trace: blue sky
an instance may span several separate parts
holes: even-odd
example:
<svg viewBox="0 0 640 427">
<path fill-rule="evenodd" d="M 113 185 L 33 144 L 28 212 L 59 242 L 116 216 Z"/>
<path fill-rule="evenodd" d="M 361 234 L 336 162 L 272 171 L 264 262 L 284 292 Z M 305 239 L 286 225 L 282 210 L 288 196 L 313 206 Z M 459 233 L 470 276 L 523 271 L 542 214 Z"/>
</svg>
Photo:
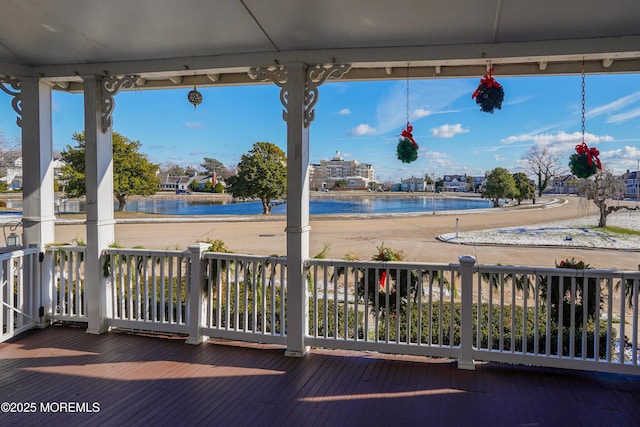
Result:
<svg viewBox="0 0 640 427">
<path fill-rule="evenodd" d="M 338 150 L 344 158 L 373 164 L 377 180 L 384 182 L 427 173 L 483 175 L 485 171 L 500 166 L 515 172 L 523 169 L 522 157 L 530 146 L 548 146 L 561 154 L 566 165 L 575 145 L 581 141 L 581 76 L 523 77 L 495 77 L 505 89 L 504 107 L 493 114 L 481 112 L 471 97 L 480 78 L 410 80 L 409 110 L 414 136 L 420 148 L 418 161 L 404 165 L 395 156 L 396 145 L 406 120 L 406 81 L 360 82 L 330 81 L 321 86 L 315 119 L 310 128 L 310 160 L 314 163 L 333 157 Z M 204 157 L 214 157 L 232 168 L 256 141 L 270 141 L 286 150 L 286 126 L 283 120 L 278 88 L 274 85 L 255 85 L 243 87 L 200 88 L 205 101 L 194 110 L 185 97 L 190 88 L 122 92 L 117 95 L 113 130 L 142 143 L 142 151 L 154 162 L 198 166 Z M 600 150 L 602 163 L 617 173 L 636 169 L 640 153 L 640 74 L 620 74 L 616 75 L 587 75 L 586 80 L 586 143 Z M 71 135 L 83 129 L 82 94 L 71 94 L 55 91 L 53 97 L 53 148 L 60 150 L 72 142 Z M 9 96 L 0 93 L 0 131 L 5 139 L 16 140 L 19 134 Z"/>
</svg>

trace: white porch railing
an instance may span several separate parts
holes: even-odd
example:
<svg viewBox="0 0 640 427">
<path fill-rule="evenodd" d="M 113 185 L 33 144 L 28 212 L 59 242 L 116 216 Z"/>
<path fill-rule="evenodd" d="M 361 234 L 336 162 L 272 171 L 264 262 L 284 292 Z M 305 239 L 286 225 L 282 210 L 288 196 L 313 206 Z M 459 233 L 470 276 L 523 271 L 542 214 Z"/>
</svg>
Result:
<svg viewBox="0 0 640 427">
<path fill-rule="evenodd" d="M 0 254 L 0 343 L 25 330 L 32 328 L 37 324 L 39 312 L 38 308 L 39 300 L 40 278 L 38 262 L 38 248 L 29 248 Z"/>
<path fill-rule="evenodd" d="M 84 322 L 88 321 L 87 312 L 87 304 L 85 288 L 84 263 L 86 252 L 86 246 L 54 246 L 47 249 L 48 260 L 43 268 L 51 268 L 48 276 L 52 279 L 47 283 L 43 282 L 43 286 L 48 286 L 48 294 L 51 298 L 50 305 L 46 303 L 42 305 L 48 308 L 47 313 L 48 317 L 53 320 L 75 321 Z"/>
<path fill-rule="evenodd" d="M 206 336 L 257 342 L 286 344 L 286 257 L 267 257 L 209 252 L 204 254 L 204 260 L 206 264 L 207 278 L 205 289 L 206 306 L 202 334 Z"/>
<path fill-rule="evenodd" d="M 308 262 L 308 275 L 310 299 L 310 323 L 308 343 L 313 346 L 412 354 L 455 358 L 459 357 L 459 343 L 454 340 L 455 333 L 459 328 L 455 321 L 453 307 L 460 288 L 458 267 L 454 265 L 420 263 L 416 264 L 372 261 L 364 262 L 353 262 L 341 260 L 321 260 L 313 259 Z"/>
<path fill-rule="evenodd" d="M 103 274 L 107 281 L 108 290 L 107 295 L 107 322 L 109 326 L 172 333 L 188 333 L 190 265 L 190 251 L 153 251 L 142 249 L 122 249 L 110 248 L 104 251 L 103 263 Z"/>
<path fill-rule="evenodd" d="M 443 264 L 309 259 L 306 264 L 308 311 L 305 345 L 455 358 L 461 368 L 473 369 L 474 361 L 491 361 L 590 370 L 640 374 L 638 350 L 640 272 L 517 267 L 476 265 L 472 257 L 460 257 L 460 264 Z M 105 251 L 108 326 L 188 334 L 190 342 L 200 342 L 202 336 L 257 342 L 287 344 L 287 271 L 285 258 L 205 252 L 201 245 L 184 252 L 112 249 Z M 57 287 L 66 300 L 78 297 L 69 281 Z M 67 271 L 82 270 L 74 264 Z"/>
</svg>

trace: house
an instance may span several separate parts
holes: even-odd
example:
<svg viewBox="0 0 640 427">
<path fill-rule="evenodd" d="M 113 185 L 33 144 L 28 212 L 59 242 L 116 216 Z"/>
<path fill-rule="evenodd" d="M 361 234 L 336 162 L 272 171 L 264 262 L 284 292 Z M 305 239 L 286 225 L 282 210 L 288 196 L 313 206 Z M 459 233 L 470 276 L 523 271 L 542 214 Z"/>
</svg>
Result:
<svg viewBox="0 0 640 427">
<path fill-rule="evenodd" d="M 575 175 L 571 174 L 553 176 L 544 192 L 546 194 L 578 194 L 578 184 L 579 180 Z"/>
<path fill-rule="evenodd" d="M 632 172 L 628 171 L 622 175 L 622 179 L 624 183 L 625 187 L 625 191 L 623 197 L 638 200 L 640 200 L 640 171 L 634 171 Z"/>
<path fill-rule="evenodd" d="M 469 188 L 467 180 L 467 175 L 465 174 L 463 175 L 444 175 L 443 182 L 443 192 L 466 192 Z"/>
<path fill-rule="evenodd" d="M 12 190 L 20 190 L 23 185 L 23 180 L 22 157 L 18 157 L 14 162 L 13 167 L 7 167 L 5 176 L 0 179 L 2 181 L 6 182 L 9 189 Z"/>
<path fill-rule="evenodd" d="M 171 175 L 166 172 L 158 172 L 158 176 L 160 180 L 159 189 L 163 191 L 174 191 L 177 193 L 186 193 L 193 190 L 192 183 L 195 180 L 198 186 L 198 191 L 202 191 L 207 183 L 211 183 L 214 187 L 218 183 L 217 176 L 215 173 L 206 176 L 192 175 Z"/>
<path fill-rule="evenodd" d="M 426 191 L 427 186 L 426 181 L 424 177 L 412 177 L 405 179 L 401 179 L 401 191 L 408 192 L 422 192 Z"/>
</svg>

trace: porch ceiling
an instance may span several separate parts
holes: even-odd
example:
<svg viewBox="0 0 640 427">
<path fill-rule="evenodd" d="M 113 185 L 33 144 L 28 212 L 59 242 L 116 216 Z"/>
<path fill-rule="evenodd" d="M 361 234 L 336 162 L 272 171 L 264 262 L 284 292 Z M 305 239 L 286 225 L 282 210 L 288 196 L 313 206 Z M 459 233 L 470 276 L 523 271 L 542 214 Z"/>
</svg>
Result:
<svg viewBox="0 0 640 427">
<path fill-rule="evenodd" d="M 399 2 L 384 0 L 181 0 L 55 0 L 9 0 L 4 3 L 0 17 L 0 75 L 38 75 L 60 83 L 58 87 L 71 90 L 84 74 L 135 74 L 141 77 L 140 86 L 159 87 L 191 84 L 195 73 L 209 75 L 209 79 L 200 79 L 199 84 L 241 84 L 249 81 L 246 72 L 251 66 L 267 66 L 299 61 L 311 64 L 349 63 L 354 66 L 347 79 L 406 78 L 406 65 L 410 64 L 412 77 L 478 76 L 491 63 L 501 75 L 574 73 L 580 70 L 582 58 L 587 60 L 587 72 L 640 72 L 640 2 L 636 0 L 539 0 L 535 1 L 507 0 L 406 0 Z"/>
</svg>

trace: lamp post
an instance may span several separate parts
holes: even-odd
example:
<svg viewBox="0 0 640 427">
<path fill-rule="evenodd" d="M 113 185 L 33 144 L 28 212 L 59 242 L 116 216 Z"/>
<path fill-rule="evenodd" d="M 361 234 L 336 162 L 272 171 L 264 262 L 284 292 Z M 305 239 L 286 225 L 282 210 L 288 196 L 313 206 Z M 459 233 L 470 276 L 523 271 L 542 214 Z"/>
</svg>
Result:
<svg viewBox="0 0 640 427">
<path fill-rule="evenodd" d="M 432 179 L 432 214 L 435 215 L 436 211 L 435 207 L 435 203 L 436 199 L 435 200 L 436 185 L 435 176 L 436 176 L 435 172 L 433 172 L 431 173 Z"/>
</svg>

